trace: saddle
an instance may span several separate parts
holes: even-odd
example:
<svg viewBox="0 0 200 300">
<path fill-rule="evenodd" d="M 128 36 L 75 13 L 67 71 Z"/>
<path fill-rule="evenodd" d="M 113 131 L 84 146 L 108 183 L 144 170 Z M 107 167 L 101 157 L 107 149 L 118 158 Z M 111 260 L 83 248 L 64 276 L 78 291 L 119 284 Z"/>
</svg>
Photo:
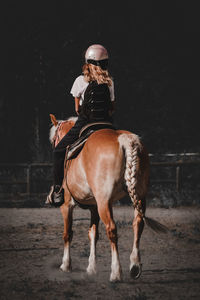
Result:
<svg viewBox="0 0 200 300">
<path fill-rule="evenodd" d="M 65 160 L 69 160 L 77 157 L 78 153 L 79 154 L 83 147 L 85 143 L 91 134 L 96 131 L 102 129 L 115 129 L 115 128 L 112 123 L 108 122 L 93 122 L 95 123 L 90 123 L 83 127 L 80 131 L 78 140 L 77 140 L 72 144 L 67 147 L 66 156 Z"/>
</svg>

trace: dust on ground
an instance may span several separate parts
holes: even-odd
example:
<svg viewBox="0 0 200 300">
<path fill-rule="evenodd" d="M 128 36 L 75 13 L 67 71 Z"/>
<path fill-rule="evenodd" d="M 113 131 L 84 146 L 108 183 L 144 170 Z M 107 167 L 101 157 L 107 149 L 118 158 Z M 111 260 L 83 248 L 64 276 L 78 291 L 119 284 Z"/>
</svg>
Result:
<svg viewBox="0 0 200 300">
<path fill-rule="evenodd" d="M 85 271 L 88 263 L 89 249 L 88 233 L 90 213 L 77 207 L 74 211 L 74 217 L 73 228 L 74 234 L 71 247 L 72 265 L 72 273 L 64 273 L 59 268 L 62 259 L 63 249 L 62 233 L 63 229 L 63 222 L 59 209 L 51 208 L 22 208 L 18 209 L 12 208 L 0 208 L 0 266 L 1 270 L 0 277 L 0 299 L 35 299 L 105 299 L 199 299 L 200 289 L 200 207 L 186 207 L 165 209 L 157 208 L 147 208 L 147 215 L 168 226 L 170 230 L 167 235 L 158 235 L 145 226 L 140 245 L 143 270 L 141 277 L 137 280 L 131 279 L 129 275 L 129 257 L 132 249 L 133 235 L 132 227 L 133 209 L 129 206 L 115 206 L 114 211 L 114 218 L 117 224 L 119 240 L 119 252 L 123 273 L 123 280 L 119 283 L 109 283 L 111 259 L 109 242 L 106 235 L 104 225 L 100 222 L 100 237 L 97 247 L 97 275 L 88 277 Z"/>
</svg>

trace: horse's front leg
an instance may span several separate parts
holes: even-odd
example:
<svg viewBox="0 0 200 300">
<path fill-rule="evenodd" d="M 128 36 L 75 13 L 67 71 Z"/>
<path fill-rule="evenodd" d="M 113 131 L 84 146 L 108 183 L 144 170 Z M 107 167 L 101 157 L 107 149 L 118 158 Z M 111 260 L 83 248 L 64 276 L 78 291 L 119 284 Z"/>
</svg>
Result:
<svg viewBox="0 0 200 300">
<path fill-rule="evenodd" d="M 137 209 L 134 209 L 134 215 L 133 228 L 134 236 L 133 247 L 132 252 L 130 256 L 130 274 L 132 278 L 136 279 L 140 277 L 142 271 L 142 267 L 139 248 L 140 243 L 140 239 L 143 231 L 144 226 L 144 222 L 142 216 L 139 214 Z"/>
<path fill-rule="evenodd" d="M 73 214 L 72 215 L 74 206 L 71 201 L 71 197 L 69 195 L 65 195 L 65 203 L 61 206 L 61 212 L 63 216 L 64 224 L 64 231 L 63 235 L 64 245 L 64 253 L 61 266 L 60 265 L 61 270 L 68 272 L 71 271 L 71 265 L 70 248 L 70 244 L 72 240 L 73 234 L 72 228 Z M 68 199 L 66 199 L 67 196 Z"/>
<path fill-rule="evenodd" d="M 87 272 L 89 275 L 96 274 L 96 244 L 98 240 L 99 236 L 98 228 L 99 222 L 99 216 L 98 211 L 96 206 L 95 206 L 90 209 L 91 215 L 91 219 L 90 228 L 88 232 L 88 234 L 90 242 L 90 250 L 89 263 L 87 268 Z"/>
</svg>

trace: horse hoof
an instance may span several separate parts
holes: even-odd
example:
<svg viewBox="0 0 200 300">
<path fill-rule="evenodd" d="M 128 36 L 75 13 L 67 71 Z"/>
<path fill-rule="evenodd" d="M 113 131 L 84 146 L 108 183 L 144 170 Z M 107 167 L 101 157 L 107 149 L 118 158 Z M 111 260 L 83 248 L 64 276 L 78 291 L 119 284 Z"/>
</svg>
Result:
<svg viewBox="0 0 200 300">
<path fill-rule="evenodd" d="M 130 270 L 130 276 L 134 279 L 138 279 L 140 276 L 142 272 L 142 265 L 140 264 L 136 265 L 133 265 Z"/>
<path fill-rule="evenodd" d="M 86 271 L 89 276 L 94 275 L 97 273 L 96 270 L 97 269 L 91 268 L 87 268 Z"/>
<path fill-rule="evenodd" d="M 60 266 L 60 269 L 64 272 L 71 272 L 72 270 L 71 266 L 68 266 L 68 267 L 63 264 Z"/>
<path fill-rule="evenodd" d="M 123 281 L 122 280 L 122 275 L 120 274 L 115 275 L 115 276 L 111 274 L 110 277 L 110 282 L 115 283 Z"/>
</svg>

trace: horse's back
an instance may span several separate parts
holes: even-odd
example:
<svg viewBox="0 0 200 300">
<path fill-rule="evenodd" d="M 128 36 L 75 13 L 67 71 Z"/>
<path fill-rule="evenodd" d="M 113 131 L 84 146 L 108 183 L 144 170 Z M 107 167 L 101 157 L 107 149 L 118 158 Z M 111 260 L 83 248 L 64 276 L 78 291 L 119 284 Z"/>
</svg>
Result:
<svg viewBox="0 0 200 300">
<path fill-rule="evenodd" d="M 90 147 L 107 147 L 109 146 L 116 147 L 115 143 L 117 143 L 117 140 L 119 135 L 118 131 L 111 129 L 102 129 L 94 132 L 89 138 L 87 142 L 87 143 L 89 146 Z"/>
<path fill-rule="evenodd" d="M 110 163 L 108 162 L 114 161 L 116 164 L 118 160 L 122 160 L 123 158 L 122 148 L 120 144 L 119 137 L 122 133 L 123 132 L 111 129 L 102 129 L 93 133 L 88 139 L 84 147 L 83 151 L 83 155 L 86 161 L 90 161 L 94 164 L 101 159 L 105 162 Z"/>
<path fill-rule="evenodd" d="M 126 144 L 122 142 L 127 140 L 127 144 L 131 138 L 132 143 L 136 143 L 138 144 L 141 151 L 141 152 L 145 152 L 145 155 L 149 155 L 148 154 L 144 146 L 139 137 L 135 134 L 129 131 L 125 130 L 102 129 L 101 129 L 93 133 L 88 139 L 87 144 L 86 142 L 85 152 L 91 152 L 91 150 L 93 154 L 98 148 L 102 152 L 106 149 L 108 153 L 108 149 L 115 152 L 116 151 L 118 151 Z"/>
</svg>

